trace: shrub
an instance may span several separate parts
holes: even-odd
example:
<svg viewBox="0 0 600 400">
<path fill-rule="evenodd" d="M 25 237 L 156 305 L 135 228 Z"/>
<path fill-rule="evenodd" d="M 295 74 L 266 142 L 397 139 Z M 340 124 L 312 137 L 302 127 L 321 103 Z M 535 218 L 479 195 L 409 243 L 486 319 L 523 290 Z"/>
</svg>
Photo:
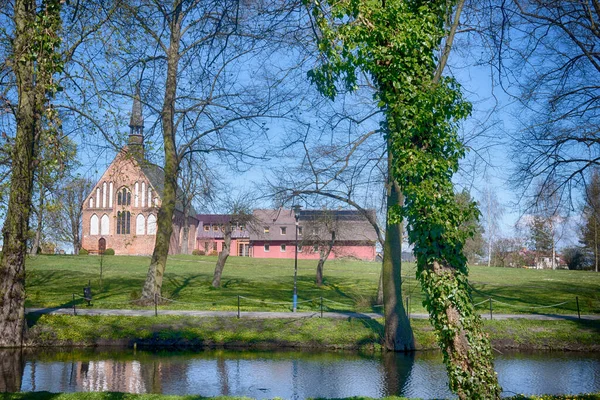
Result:
<svg viewBox="0 0 600 400">
<path fill-rule="evenodd" d="M 197 250 L 197 249 L 192 251 L 192 255 L 198 256 L 205 255 L 205 252 L 201 250 Z"/>
<path fill-rule="evenodd" d="M 111 248 L 107 248 L 104 252 L 103 254 L 106 255 L 115 255 L 115 250 Z"/>
<path fill-rule="evenodd" d="M 80 255 L 88 255 L 89 253 L 86 249 L 82 248 L 81 248 L 78 253 Z"/>
</svg>

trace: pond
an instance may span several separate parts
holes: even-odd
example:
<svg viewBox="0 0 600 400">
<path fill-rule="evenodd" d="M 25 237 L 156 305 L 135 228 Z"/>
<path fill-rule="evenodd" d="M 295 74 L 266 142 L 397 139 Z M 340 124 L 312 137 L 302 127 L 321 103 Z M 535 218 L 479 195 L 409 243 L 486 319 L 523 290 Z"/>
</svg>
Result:
<svg viewBox="0 0 600 400">
<path fill-rule="evenodd" d="M 0 391 L 40 391 L 63 392 L 86 391 L 112 391 L 138 393 L 191 394 L 206 396 L 230 395 L 269 398 L 303 399 L 309 397 L 337 398 L 355 396 L 379 397 L 391 395 L 426 398 L 441 398 L 452 397 L 447 388 L 447 377 L 438 352 L 421 352 L 411 355 L 387 353 L 365 354 L 342 352 L 245 351 L 221 350 L 179 351 L 143 351 L 130 349 L 108 350 L 104 349 L 84 350 L 63 349 L 39 351 L 0 350 Z M 538 352 L 496 354 L 495 365 L 506 396 L 517 393 L 532 394 L 570 394 L 600 391 L 600 353 L 586 353 Z"/>
</svg>

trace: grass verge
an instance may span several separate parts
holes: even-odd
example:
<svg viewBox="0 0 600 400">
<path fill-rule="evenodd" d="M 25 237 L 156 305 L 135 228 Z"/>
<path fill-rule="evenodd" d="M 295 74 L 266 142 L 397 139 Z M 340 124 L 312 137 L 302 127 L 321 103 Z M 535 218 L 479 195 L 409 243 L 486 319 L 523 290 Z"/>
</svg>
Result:
<svg viewBox="0 0 600 400">
<path fill-rule="evenodd" d="M 243 311 L 281 311 L 290 310 L 293 284 L 293 259 L 262 259 L 243 257 L 230 257 L 223 273 L 222 288 L 214 290 L 211 285 L 216 257 L 176 255 L 169 257 L 162 292 L 166 299 L 161 309 L 236 310 L 239 295 Z M 149 256 L 56 256 L 40 255 L 27 259 L 27 307 L 70 307 L 73 303 L 73 293 L 81 296 L 83 287 L 91 282 L 96 308 L 136 308 L 131 301 L 139 298 L 149 264 Z M 473 299 L 481 313 L 488 311 L 489 303 L 485 301 L 492 297 L 494 313 L 531 313 L 576 314 L 578 297 L 581 314 L 600 314 L 600 274 L 586 271 L 534 270 L 472 266 L 470 270 L 470 281 L 473 287 Z M 316 261 L 298 260 L 299 311 L 318 310 L 323 296 L 325 311 L 382 311 L 377 307 L 373 307 L 381 268 L 381 263 L 342 259 L 328 261 L 325 265 L 325 285 L 318 288 L 315 284 Z M 415 263 L 403 263 L 403 299 L 409 298 L 410 313 L 423 312 L 421 288 L 415 279 Z M 77 297 L 75 304 L 82 304 L 83 300 Z M 554 308 L 546 306 L 560 304 Z"/>
<path fill-rule="evenodd" d="M 343 320 L 313 318 L 275 319 L 198 318 L 179 316 L 142 317 L 43 315 L 36 320 L 31 320 L 27 336 L 27 346 L 87 346 L 110 345 L 131 346 L 135 343 L 141 346 L 167 346 L 285 348 L 377 349 L 381 347 L 384 320 L 371 320 L 350 318 Z M 508 349 L 600 351 L 600 321 L 568 321 L 503 320 L 499 321 L 484 321 L 484 326 L 490 337 L 493 347 L 499 350 Z M 427 320 L 411 320 L 418 350 L 437 349 L 434 332 Z"/>
</svg>

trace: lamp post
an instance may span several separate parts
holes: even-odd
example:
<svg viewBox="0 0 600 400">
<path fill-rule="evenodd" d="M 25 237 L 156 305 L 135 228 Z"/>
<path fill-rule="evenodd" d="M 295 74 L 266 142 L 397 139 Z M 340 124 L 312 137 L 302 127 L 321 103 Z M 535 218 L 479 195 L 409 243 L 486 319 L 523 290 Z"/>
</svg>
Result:
<svg viewBox="0 0 600 400">
<path fill-rule="evenodd" d="M 301 207 L 300 205 L 294 205 L 293 208 L 295 220 L 295 252 L 294 275 L 293 299 L 293 312 L 297 312 L 297 280 L 298 258 L 298 236 L 299 218 Z"/>
</svg>

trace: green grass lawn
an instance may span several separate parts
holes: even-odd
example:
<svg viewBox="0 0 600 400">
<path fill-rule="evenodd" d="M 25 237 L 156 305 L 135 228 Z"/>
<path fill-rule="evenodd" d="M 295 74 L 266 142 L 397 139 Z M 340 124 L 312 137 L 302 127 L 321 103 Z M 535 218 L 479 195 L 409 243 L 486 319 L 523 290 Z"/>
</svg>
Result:
<svg viewBox="0 0 600 400">
<path fill-rule="evenodd" d="M 164 309 L 236 310 L 239 295 L 242 311 L 289 311 L 292 296 L 294 260 L 262 259 L 230 257 L 224 270 L 221 289 L 213 289 L 210 285 L 216 257 L 176 255 L 169 258 L 163 286 L 163 296 L 171 300 L 159 306 Z M 100 256 L 45 256 L 41 255 L 27 259 L 27 307 L 63 307 L 73 305 L 72 294 L 82 295 L 82 287 L 91 281 L 94 297 L 94 308 L 137 308 L 131 301 L 139 298 L 149 263 L 149 257 L 118 256 L 103 256 L 103 276 L 100 280 Z M 576 314 L 575 296 L 578 296 L 582 314 L 600 314 L 600 274 L 580 271 L 546 271 L 472 266 L 469 278 L 474 289 L 472 298 L 476 304 L 493 297 L 493 308 L 495 313 L 541 313 Z M 328 261 L 325 265 L 325 285 L 319 289 L 314 283 L 316 261 L 299 260 L 298 283 L 299 311 L 319 310 L 320 297 L 324 297 L 324 311 L 382 311 L 374 302 L 380 270 L 380 263 L 346 260 Z M 421 302 L 421 292 L 415 277 L 414 264 L 404 263 L 403 268 L 404 283 L 403 287 L 404 299 L 409 296 L 410 312 L 425 312 Z M 477 308 L 486 313 L 490 303 L 485 302 Z M 569 303 L 556 307 L 532 308 L 552 305 L 564 302 Z M 76 304 L 84 303 L 78 296 Z"/>
</svg>

